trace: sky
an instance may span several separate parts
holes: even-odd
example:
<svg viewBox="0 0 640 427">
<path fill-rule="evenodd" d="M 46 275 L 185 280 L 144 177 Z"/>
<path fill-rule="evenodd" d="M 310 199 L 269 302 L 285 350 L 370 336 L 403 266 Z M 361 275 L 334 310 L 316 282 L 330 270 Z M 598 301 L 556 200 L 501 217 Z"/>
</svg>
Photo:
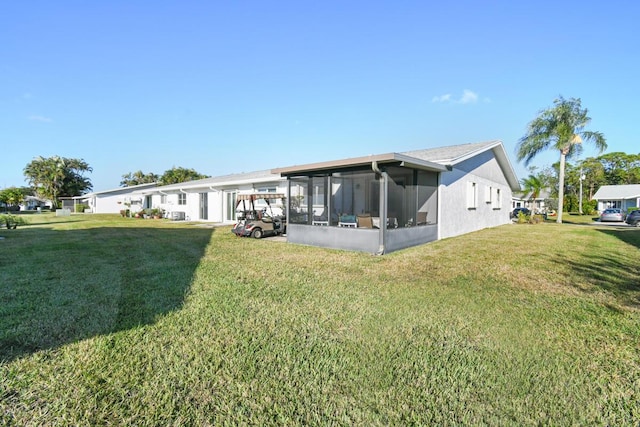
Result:
<svg viewBox="0 0 640 427">
<path fill-rule="evenodd" d="M 27 185 L 22 169 L 35 158 L 55 156 L 84 159 L 94 170 L 89 175 L 95 192 L 119 187 L 122 175 L 139 170 L 160 174 L 173 167 L 192 168 L 211 177 L 338 159 L 501 139 L 519 179 L 530 173 L 516 158 L 516 146 L 531 120 L 558 97 L 579 98 L 592 119 L 587 129 L 604 133 L 610 152 L 640 153 L 637 132 L 640 66 L 639 3 L 631 1 L 596 2 L 572 1 L 348 1 L 211 1 L 113 0 L 109 1 L 25 0 L 0 3 L 0 188 Z M 536 157 L 531 165 L 544 169 L 560 158 L 552 149 Z M 581 159 L 600 153 L 586 144 Z"/>
</svg>

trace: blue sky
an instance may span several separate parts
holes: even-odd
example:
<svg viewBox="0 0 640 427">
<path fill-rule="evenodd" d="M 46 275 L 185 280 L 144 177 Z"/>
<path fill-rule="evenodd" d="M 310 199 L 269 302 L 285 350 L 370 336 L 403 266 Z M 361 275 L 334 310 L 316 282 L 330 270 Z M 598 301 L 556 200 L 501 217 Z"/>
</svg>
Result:
<svg viewBox="0 0 640 427">
<path fill-rule="evenodd" d="M 517 1 L 449 2 L 401 1 L 120 1 L 23 1 L 3 2 L 0 6 L 0 187 L 26 185 L 22 170 L 34 157 L 58 155 L 85 159 L 94 169 L 90 177 L 96 191 L 117 188 L 123 174 L 137 170 L 160 173 L 176 165 L 214 176 L 343 158 L 498 139 L 502 140 L 520 179 L 528 170 L 515 159 L 515 145 L 539 110 L 551 106 L 558 96 L 579 97 L 593 119 L 589 129 L 604 132 L 611 152 L 640 153 L 636 135 L 640 40 L 636 30 L 640 9 L 636 2 Z M 556 162 L 559 154 L 549 151 L 532 162 L 540 168 Z M 582 157 L 599 154 L 588 145 Z"/>
</svg>

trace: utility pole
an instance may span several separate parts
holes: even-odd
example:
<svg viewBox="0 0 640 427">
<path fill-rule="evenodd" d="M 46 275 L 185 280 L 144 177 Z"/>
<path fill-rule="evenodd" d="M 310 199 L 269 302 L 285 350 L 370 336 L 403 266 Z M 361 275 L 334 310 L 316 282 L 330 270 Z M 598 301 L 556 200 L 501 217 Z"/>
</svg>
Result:
<svg viewBox="0 0 640 427">
<path fill-rule="evenodd" d="M 580 170 L 579 185 L 579 214 L 582 215 L 583 213 L 582 207 L 583 181 L 586 177 L 583 173 L 582 167 Z"/>
</svg>

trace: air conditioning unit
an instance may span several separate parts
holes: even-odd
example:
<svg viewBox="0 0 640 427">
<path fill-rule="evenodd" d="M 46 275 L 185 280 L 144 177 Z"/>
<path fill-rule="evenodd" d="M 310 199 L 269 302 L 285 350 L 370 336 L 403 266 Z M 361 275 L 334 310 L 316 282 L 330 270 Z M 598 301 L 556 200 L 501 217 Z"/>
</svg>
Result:
<svg viewBox="0 0 640 427">
<path fill-rule="evenodd" d="M 171 219 L 175 221 L 180 220 L 185 220 L 186 217 L 185 212 L 179 211 L 173 211 L 175 212 L 171 212 Z"/>
</svg>

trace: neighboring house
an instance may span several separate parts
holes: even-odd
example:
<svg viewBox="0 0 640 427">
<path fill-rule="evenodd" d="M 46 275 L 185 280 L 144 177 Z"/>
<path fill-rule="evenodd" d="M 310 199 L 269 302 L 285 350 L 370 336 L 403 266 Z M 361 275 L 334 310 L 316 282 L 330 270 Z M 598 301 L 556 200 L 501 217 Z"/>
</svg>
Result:
<svg viewBox="0 0 640 427">
<path fill-rule="evenodd" d="M 158 185 L 155 183 L 143 184 L 90 193 L 80 196 L 73 197 L 74 204 L 84 203 L 88 205 L 91 213 L 118 213 L 122 210 L 128 209 L 133 213 L 149 206 L 138 192 L 142 190 L 150 189 Z M 73 205 L 69 207 L 73 210 Z"/>
<path fill-rule="evenodd" d="M 544 200 L 550 199 L 550 191 L 547 189 L 541 191 L 537 198 L 531 200 L 531 193 L 525 194 L 521 192 L 514 193 L 511 206 L 512 210 L 519 207 L 525 207 L 532 210 L 536 213 L 546 213 L 549 209 Z"/>
<path fill-rule="evenodd" d="M 592 199 L 597 200 L 597 210 L 600 212 L 608 208 L 619 208 L 626 210 L 631 207 L 636 207 L 640 206 L 640 184 L 628 184 L 626 185 L 604 185 L 599 188 L 594 195 Z"/>
<path fill-rule="evenodd" d="M 520 191 L 519 183 L 502 143 L 498 141 L 484 142 L 398 153 L 391 153 L 274 169 L 273 171 L 287 178 L 287 241 L 296 243 L 382 254 L 436 240 L 508 223 L 513 191 Z"/>
<path fill-rule="evenodd" d="M 286 180 L 279 175 L 268 170 L 248 173 L 242 173 L 204 179 L 139 190 L 133 194 L 146 198 L 145 207 L 160 208 L 164 210 L 166 218 L 233 224 L 236 219 L 236 203 L 238 194 L 256 192 L 278 192 L 283 193 L 286 188 Z"/>
<path fill-rule="evenodd" d="M 38 208 L 50 208 L 52 204 L 51 201 L 35 196 L 27 195 L 24 200 L 20 205 L 20 211 L 36 210 Z"/>
</svg>

